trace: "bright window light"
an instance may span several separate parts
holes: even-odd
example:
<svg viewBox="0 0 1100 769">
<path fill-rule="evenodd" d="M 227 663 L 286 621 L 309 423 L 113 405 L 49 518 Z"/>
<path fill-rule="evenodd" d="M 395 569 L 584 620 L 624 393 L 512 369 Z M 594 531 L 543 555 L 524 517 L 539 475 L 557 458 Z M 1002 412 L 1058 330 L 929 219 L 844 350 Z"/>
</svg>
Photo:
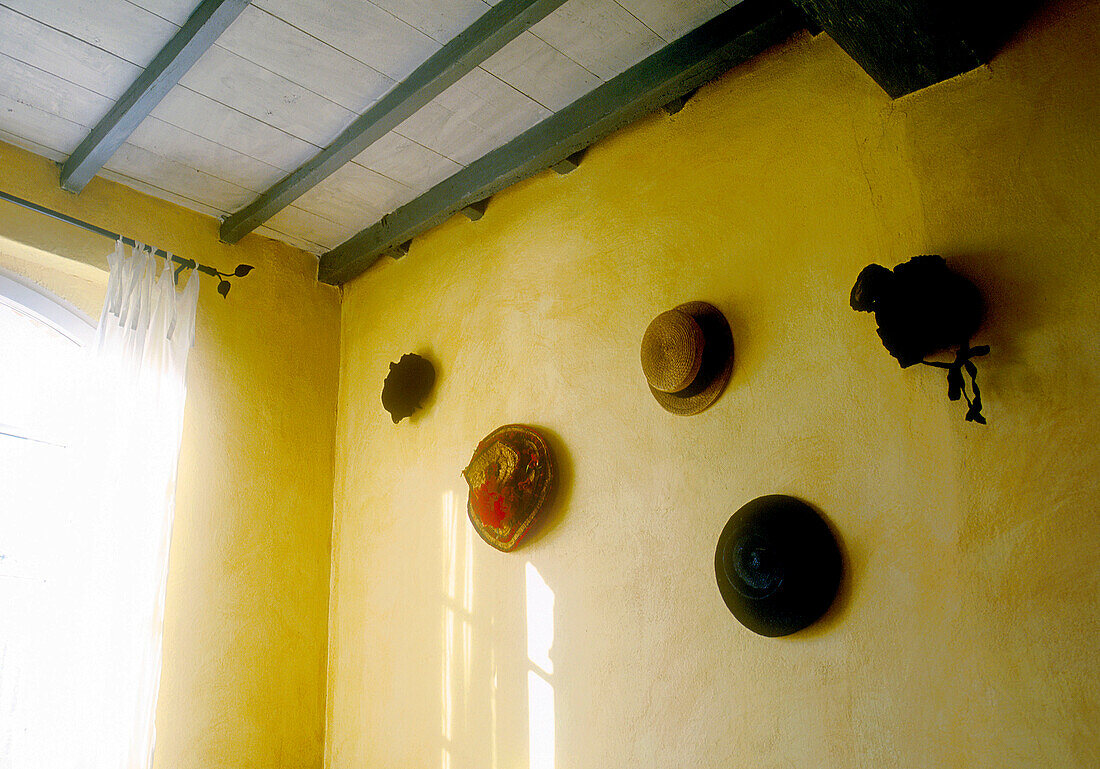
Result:
<svg viewBox="0 0 1100 769">
<path fill-rule="evenodd" d="M 79 340 L 86 339 L 91 330 L 87 322 L 20 283 L 0 274 L 0 601 L 4 616 L 0 629 L 0 766 L 73 767 L 89 765 L 82 733 L 90 724 L 73 712 L 73 703 L 88 701 L 87 651 L 81 644 L 88 608 L 79 586 L 88 566 L 83 551 L 87 532 L 80 531 L 80 491 L 72 480 L 79 475 L 74 448 L 82 424 L 78 406 L 82 386 L 87 384 L 85 352 Z M 5 728 L 16 712 L 35 716 L 19 719 L 22 729 Z"/>
</svg>

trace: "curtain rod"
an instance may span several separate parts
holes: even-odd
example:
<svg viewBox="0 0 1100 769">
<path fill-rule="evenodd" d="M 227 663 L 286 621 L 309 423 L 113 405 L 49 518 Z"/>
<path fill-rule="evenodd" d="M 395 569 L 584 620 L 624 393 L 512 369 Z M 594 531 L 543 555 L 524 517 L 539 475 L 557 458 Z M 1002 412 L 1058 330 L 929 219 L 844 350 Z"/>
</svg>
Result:
<svg viewBox="0 0 1100 769">
<path fill-rule="evenodd" d="M 21 198 L 0 191 L 0 199 L 94 233 L 119 241 L 134 248 L 137 244 L 134 240 L 108 230 Z M 155 249 L 154 255 L 169 258 L 178 265 L 174 277 L 177 281 L 183 269 L 194 269 L 199 272 L 219 279 L 218 291 L 223 297 L 227 296 L 231 286 L 228 277 L 244 277 L 254 268 L 250 265 L 240 263 L 232 273 L 224 273 L 213 267 L 174 255 L 161 249 Z"/>
</svg>

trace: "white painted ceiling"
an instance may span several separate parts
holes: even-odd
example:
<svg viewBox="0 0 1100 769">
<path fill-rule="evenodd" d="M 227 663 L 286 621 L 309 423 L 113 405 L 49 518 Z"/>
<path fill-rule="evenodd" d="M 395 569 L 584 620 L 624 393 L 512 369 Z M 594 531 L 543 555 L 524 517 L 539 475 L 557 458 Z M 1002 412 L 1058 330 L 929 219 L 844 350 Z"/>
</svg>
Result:
<svg viewBox="0 0 1100 769">
<path fill-rule="evenodd" d="M 350 122 L 489 8 L 492 3 L 472 0 L 254 0 L 105 165 L 99 175 L 218 218 L 238 210 L 335 139 Z M 569 0 L 256 231 L 317 253 L 327 251 L 429 188 L 732 5 L 739 0 Z M 201 0 L 0 0 L 0 138 L 57 161 L 66 159 L 191 14 Z"/>
</svg>

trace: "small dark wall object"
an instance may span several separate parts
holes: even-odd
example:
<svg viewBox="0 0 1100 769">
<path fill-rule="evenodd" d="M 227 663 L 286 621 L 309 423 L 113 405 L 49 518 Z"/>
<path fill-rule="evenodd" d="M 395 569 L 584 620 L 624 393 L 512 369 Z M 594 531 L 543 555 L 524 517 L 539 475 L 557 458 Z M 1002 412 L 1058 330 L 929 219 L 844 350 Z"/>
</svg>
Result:
<svg viewBox="0 0 1100 769">
<path fill-rule="evenodd" d="M 904 369 L 918 363 L 947 370 L 949 400 L 965 397 L 969 407 L 965 420 L 984 424 L 980 392 L 976 382 L 977 369 L 971 359 L 989 353 L 989 346 L 970 347 L 970 339 L 980 326 L 984 309 L 980 292 L 969 280 L 951 271 L 942 257 L 937 255 L 916 256 L 891 270 L 876 264 L 869 265 L 861 271 L 851 292 L 850 303 L 854 310 L 874 313 L 878 326 L 878 333 L 885 347 Z M 929 354 L 957 348 L 955 362 L 947 363 L 924 360 Z M 973 399 L 966 391 L 963 375 L 964 369 L 970 376 Z"/>
<path fill-rule="evenodd" d="M 812 624 L 828 610 L 838 590 L 842 573 L 842 560 L 838 546 L 827 524 L 809 505 L 793 497 L 782 495 L 769 495 L 753 499 L 731 516 L 720 535 L 715 555 L 715 573 L 721 595 L 728 608 L 740 622 L 755 633 L 770 637 L 789 635 Z"/>
<path fill-rule="evenodd" d="M 417 354 L 404 354 L 397 363 L 390 363 L 389 372 L 385 380 L 381 398 L 383 406 L 390 414 L 395 424 L 404 418 L 412 415 L 430 391 L 435 381 L 435 369 L 429 361 Z"/>
</svg>

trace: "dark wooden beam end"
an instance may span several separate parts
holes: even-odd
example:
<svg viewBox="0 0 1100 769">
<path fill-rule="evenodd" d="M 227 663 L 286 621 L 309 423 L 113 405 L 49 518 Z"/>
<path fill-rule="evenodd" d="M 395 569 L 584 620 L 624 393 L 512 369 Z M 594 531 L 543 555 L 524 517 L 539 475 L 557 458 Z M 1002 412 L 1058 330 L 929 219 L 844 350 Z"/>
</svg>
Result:
<svg viewBox="0 0 1100 769">
<path fill-rule="evenodd" d="M 695 90 L 676 98 L 663 106 L 664 111 L 670 116 L 676 114 L 681 111 L 686 104 L 694 95 Z"/>
<path fill-rule="evenodd" d="M 464 207 L 461 212 L 471 221 L 477 221 L 482 218 L 488 205 L 489 199 L 487 198 Z"/>
<path fill-rule="evenodd" d="M 581 150 L 572 154 L 549 167 L 560 175 L 565 175 L 577 169 L 584 155 L 586 150 Z"/>
<path fill-rule="evenodd" d="M 816 20 L 828 35 L 893 98 L 903 96 L 973 69 L 984 63 L 983 47 L 965 21 L 969 16 L 967 7 L 975 5 L 974 0 L 958 0 L 954 3 L 944 3 L 940 0 L 796 0 L 809 18 Z"/>
</svg>

